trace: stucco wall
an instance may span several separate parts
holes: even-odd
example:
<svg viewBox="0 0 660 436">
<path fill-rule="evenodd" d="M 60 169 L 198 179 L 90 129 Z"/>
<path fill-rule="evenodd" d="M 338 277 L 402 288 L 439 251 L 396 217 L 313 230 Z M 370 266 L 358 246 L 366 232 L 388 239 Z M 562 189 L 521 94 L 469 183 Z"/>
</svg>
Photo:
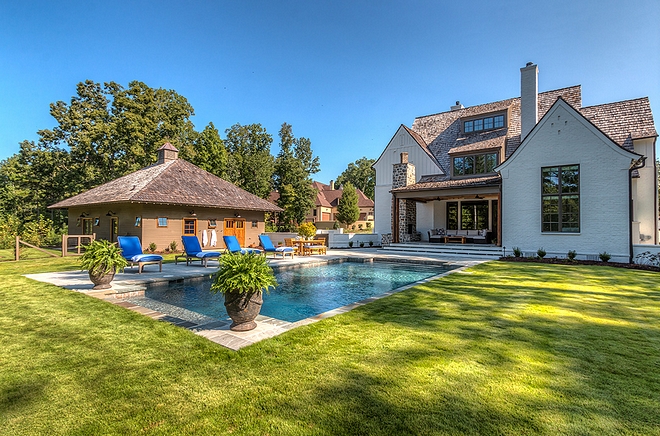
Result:
<svg viewBox="0 0 660 436">
<path fill-rule="evenodd" d="M 628 168 L 631 162 L 631 155 L 610 142 L 591 125 L 560 101 L 544 118 L 513 157 L 502 168 L 503 191 L 502 208 L 502 232 L 503 244 L 509 250 L 518 246 L 525 252 L 534 252 L 542 246 L 550 256 L 565 256 L 568 250 L 576 250 L 581 258 L 592 256 L 605 251 L 611 254 L 614 261 L 627 261 L 629 252 L 628 177 Z M 580 233 L 541 233 L 541 167 L 573 164 L 580 164 Z"/>
</svg>

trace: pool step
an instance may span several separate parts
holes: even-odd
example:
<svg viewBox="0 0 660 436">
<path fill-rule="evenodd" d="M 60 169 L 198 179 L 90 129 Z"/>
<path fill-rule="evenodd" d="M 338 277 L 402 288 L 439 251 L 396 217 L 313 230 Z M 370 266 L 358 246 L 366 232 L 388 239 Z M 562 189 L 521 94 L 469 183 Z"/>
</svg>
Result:
<svg viewBox="0 0 660 436">
<path fill-rule="evenodd" d="M 481 257 L 498 258 L 503 255 L 502 247 L 492 245 L 476 244 L 448 244 L 426 243 L 395 243 L 382 247 L 382 250 L 389 252 L 409 252 L 424 253 L 438 255 L 473 257 Z"/>
</svg>

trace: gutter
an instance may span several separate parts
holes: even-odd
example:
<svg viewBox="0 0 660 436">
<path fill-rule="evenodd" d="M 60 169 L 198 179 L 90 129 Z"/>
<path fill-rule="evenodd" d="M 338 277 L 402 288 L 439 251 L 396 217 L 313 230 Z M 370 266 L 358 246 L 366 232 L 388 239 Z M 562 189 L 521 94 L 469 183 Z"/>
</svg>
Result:
<svg viewBox="0 0 660 436">
<path fill-rule="evenodd" d="M 633 264 L 633 243 L 634 245 L 633 236 L 633 208 L 632 185 L 632 172 L 637 169 L 643 168 L 645 165 L 647 157 L 642 155 L 639 159 L 632 161 L 628 171 L 629 193 L 629 262 L 627 263 Z"/>
</svg>

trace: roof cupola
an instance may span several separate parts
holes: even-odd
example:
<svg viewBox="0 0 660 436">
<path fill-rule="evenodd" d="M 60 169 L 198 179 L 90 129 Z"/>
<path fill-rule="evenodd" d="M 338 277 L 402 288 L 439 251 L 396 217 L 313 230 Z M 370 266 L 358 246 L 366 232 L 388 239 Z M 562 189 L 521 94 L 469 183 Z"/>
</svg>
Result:
<svg viewBox="0 0 660 436">
<path fill-rule="evenodd" d="M 158 157 L 157 164 L 161 164 L 178 159 L 178 149 L 174 147 L 171 143 L 167 142 L 158 149 Z"/>
</svg>

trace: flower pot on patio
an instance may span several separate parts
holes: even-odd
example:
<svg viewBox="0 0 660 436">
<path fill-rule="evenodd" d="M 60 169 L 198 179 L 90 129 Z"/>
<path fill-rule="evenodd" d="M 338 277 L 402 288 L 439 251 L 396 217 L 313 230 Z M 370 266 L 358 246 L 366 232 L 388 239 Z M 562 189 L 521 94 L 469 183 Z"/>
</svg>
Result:
<svg viewBox="0 0 660 436">
<path fill-rule="evenodd" d="M 255 318 L 259 315 L 263 300 L 262 292 L 243 293 L 232 291 L 224 294 L 225 301 L 224 304 L 228 314 L 233 322 L 230 329 L 234 331 L 248 331 L 256 328 Z"/>
<path fill-rule="evenodd" d="M 122 269 L 127 265 L 127 261 L 122 257 L 120 249 L 114 244 L 106 240 L 96 240 L 88 245 L 84 246 L 85 251 L 80 260 L 81 268 L 87 270 L 91 281 L 95 285 L 93 289 L 98 290 L 111 288 L 110 283 L 112 281 L 117 270 Z"/>
<path fill-rule="evenodd" d="M 241 253 L 223 255 L 219 260 L 220 266 L 218 271 L 214 276 L 210 290 L 215 293 L 219 292 L 225 295 L 225 306 L 228 314 L 233 322 L 229 329 L 235 331 L 248 331 L 257 327 L 255 319 L 259 313 L 263 302 L 263 291 L 268 292 L 269 288 L 277 286 L 273 271 L 268 264 L 265 256 L 253 253 L 242 254 Z"/>
<path fill-rule="evenodd" d="M 90 271 L 88 272 L 90 280 L 95 285 L 93 290 L 97 290 L 108 289 L 111 287 L 110 282 L 114 279 L 115 271 L 106 272 L 102 271 L 98 271 L 94 272 Z"/>
</svg>

